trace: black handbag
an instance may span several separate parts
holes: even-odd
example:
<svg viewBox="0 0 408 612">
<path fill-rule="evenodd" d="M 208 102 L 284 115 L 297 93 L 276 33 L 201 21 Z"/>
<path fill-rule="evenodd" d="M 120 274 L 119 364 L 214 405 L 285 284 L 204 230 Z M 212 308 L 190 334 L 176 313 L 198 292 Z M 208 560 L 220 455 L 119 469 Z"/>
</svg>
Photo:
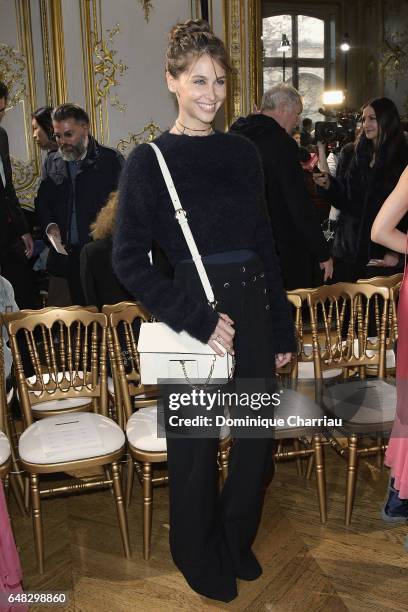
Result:
<svg viewBox="0 0 408 612">
<path fill-rule="evenodd" d="M 337 221 L 337 225 L 335 233 L 332 253 L 335 257 L 350 263 L 356 262 L 358 241 L 360 225 L 360 219 L 342 211 Z"/>
<path fill-rule="evenodd" d="M 48 255 L 46 264 L 46 268 L 49 273 L 53 276 L 65 278 L 68 278 L 69 274 L 69 256 L 58 253 L 51 245 Z"/>
</svg>

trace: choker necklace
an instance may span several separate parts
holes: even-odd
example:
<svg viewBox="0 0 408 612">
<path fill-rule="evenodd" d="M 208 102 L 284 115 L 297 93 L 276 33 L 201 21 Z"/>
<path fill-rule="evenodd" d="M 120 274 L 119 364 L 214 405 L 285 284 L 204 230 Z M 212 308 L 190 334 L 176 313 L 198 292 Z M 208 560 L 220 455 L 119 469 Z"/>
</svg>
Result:
<svg viewBox="0 0 408 612">
<path fill-rule="evenodd" d="M 189 128 L 188 127 L 183 125 L 179 120 L 176 120 L 174 125 L 177 130 L 180 134 L 185 135 L 185 131 L 188 130 L 194 132 L 206 132 L 208 133 L 204 135 L 210 135 L 214 131 L 211 125 L 207 128 L 203 129 L 199 129 Z M 180 125 L 182 129 L 178 128 L 178 124 Z"/>
</svg>

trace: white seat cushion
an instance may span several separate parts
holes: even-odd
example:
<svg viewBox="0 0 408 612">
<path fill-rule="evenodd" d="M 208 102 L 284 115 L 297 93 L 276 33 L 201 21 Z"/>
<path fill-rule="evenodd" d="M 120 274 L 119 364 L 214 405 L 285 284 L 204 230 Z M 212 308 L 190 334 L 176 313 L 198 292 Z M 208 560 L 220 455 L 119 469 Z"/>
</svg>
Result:
<svg viewBox="0 0 408 612">
<path fill-rule="evenodd" d="M 10 455 L 10 445 L 7 435 L 2 432 L 0 432 L 0 466 L 4 464 L 8 459 Z"/>
<path fill-rule="evenodd" d="M 120 449 L 125 444 L 125 437 L 123 432 L 117 424 L 109 418 L 92 413 L 73 413 L 48 417 L 34 423 L 25 430 L 19 439 L 19 453 L 22 460 L 31 463 L 44 464 L 80 460 L 110 454 Z"/>
<path fill-rule="evenodd" d="M 167 452 L 167 447 L 164 429 L 161 422 L 157 420 L 157 405 L 154 406 L 142 408 L 133 414 L 128 421 L 126 429 L 127 438 L 131 446 L 140 450 L 158 452 Z M 223 440 L 229 436 L 230 430 L 227 425 L 223 425 L 220 429 L 220 440 Z"/>
<path fill-rule="evenodd" d="M 298 367 L 298 379 L 314 379 L 315 377 L 314 370 L 314 366 L 313 362 L 299 362 Z M 332 378 L 342 375 L 342 369 L 335 369 L 323 371 L 323 379 Z"/>
<path fill-rule="evenodd" d="M 166 452 L 167 448 L 165 435 L 165 431 L 157 420 L 157 404 L 156 406 L 146 407 L 139 410 L 132 415 L 128 421 L 126 429 L 126 436 L 131 446 L 139 450 L 158 452 Z M 160 437 L 157 434 L 159 429 Z"/>
<path fill-rule="evenodd" d="M 69 398 L 57 400 L 52 400 L 31 405 L 32 411 L 45 411 L 64 410 L 77 407 L 84 406 L 91 403 L 91 398 L 83 398 L 79 397 L 77 398 Z"/>
</svg>

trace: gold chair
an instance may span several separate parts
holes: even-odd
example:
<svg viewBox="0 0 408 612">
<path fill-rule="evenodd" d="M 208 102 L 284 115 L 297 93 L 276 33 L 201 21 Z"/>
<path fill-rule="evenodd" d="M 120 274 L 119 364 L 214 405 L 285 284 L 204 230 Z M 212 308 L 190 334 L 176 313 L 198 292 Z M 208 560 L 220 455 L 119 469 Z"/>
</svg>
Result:
<svg viewBox="0 0 408 612">
<path fill-rule="evenodd" d="M 368 279 L 358 279 L 357 284 L 368 284 L 380 287 L 387 287 L 390 292 L 389 310 L 388 315 L 386 337 L 386 369 L 388 374 L 394 374 L 396 365 L 394 348 L 395 342 L 398 338 L 397 305 L 401 283 L 404 275 L 400 273 L 388 277 L 382 276 L 373 277 Z M 380 326 L 380 322 L 378 302 L 378 297 L 375 297 L 374 306 L 374 319 L 373 323 L 375 323 L 376 335 L 369 338 L 371 346 L 370 350 L 378 350 L 379 344 L 378 334 Z"/>
<path fill-rule="evenodd" d="M 388 316 L 389 294 L 388 288 L 362 284 L 339 283 L 335 285 L 321 287 L 308 297 L 312 325 L 313 353 L 318 401 L 327 416 L 341 421 L 328 436 L 332 445 L 347 462 L 347 479 L 345 509 L 345 524 L 350 524 L 354 500 L 359 456 L 381 453 L 386 448 L 381 439 L 390 434 L 394 420 L 396 401 L 396 388 L 385 381 L 385 341 Z M 372 351 L 369 339 L 370 313 L 376 297 L 380 320 L 379 346 L 377 351 Z M 324 371 L 332 367 L 342 368 L 344 382 L 328 385 L 323 376 Z M 366 379 L 366 366 L 377 368 L 379 379 Z M 365 438 L 375 438 L 376 443 L 363 447 L 359 443 Z M 348 444 L 345 449 L 338 440 L 339 434 L 347 438 Z M 360 375 L 357 380 L 350 378 L 350 370 Z M 319 331 L 321 326 L 324 330 L 324 344 Z M 344 319 L 345 310 L 348 314 Z"/>
<path fill-rule="evenodd" d="M 298 474 L 301 475 L 301 459 L 309 458 L 309 462 L 313 458 L 316 466 L 317 491 L 321 523 L 325 523 L 327 518 L 326 487 L 324 457 L 321 432 L 318 428 L 289 425 L 289 417 L 294 417 L 300 420 L 315 418 L 316 419 L 323 418 L 323 414 L 319 406 L 308 395 L 298 391 L 297 376 L 292 373 L 298 373 L 298 360 L 303 363 L 302 359 L 310 361 L 310 354 L 304 354 L 303 349 L 304 345 L 303 338 L 302 309 L 305 298 L 312 290 L 298 290 L 287 294 L 288 299 L 295 311 L 294 318 L 298 339 L 298 353 L 292 365 L 290 376 L 291 388 L 283 389 L 280 406 L 275 409 L 275 417 L 283 419 L 285 425 L 275 427 L 275 439 L 279 440 L 275 457 L 276 461 L 295 459 L 298 467 Z M 293 450 L 285 450 L 283 440 L 290 440 L 293 445 Z"/>
<path fill-rule="evenodd" d="M 50 344 L 49 338 L 46 338 L 46 328 L 40 325 L 38 326 L 36 342 L 43 345 L 44 352 L 45 364 L 40 366 L 43 370 L 44 382 L 46 385 L 49 381 L 48 375 L 46 370 L 50 371 L 53 368 L 52 359 L 53 354 L 59 367 L 62 368 L 64 364 L 64 356 L 66 348 L 65 344 L 66 342 L 64 326 L 60 324 L 59 329 L 54 330 L 53 342 Z M 37 403 L 34 398 L 32 405 L 32 409 L 34 414 L 34 418 L 38 419 L 59 414 L 62 411 L 67 412 L 88 411 L 90 407 L 89 398 L 78 395 L 76 398 L 50 396 L 50 401 Z M 2 317 L 6 326 L 13 321 L 21 321 L 30 316 L 41 316 L 52 311 L 61 309 L 52 306 L 37 310 L 26 309 L 9 313 L 3 313 Z M 83 307 L 74 305 L 65 308 L 65 312 L 75 312 L 81 309 L 93 313 L 97 313 L 98 309 L 94 306 Z M 30 392 L 35 394 L 35 389 L 31 389 L 35 382 L 35 375 L 27 378 L 29 384 Z M 77 335 L 75 350 L 78 357 L 81 350 L 81 339 Z M 64 375 L 63 370 L 60 370 L 58 376 L 62 379 Z M 31 344 L 27 342 L 26 345 L 29 351 Z M 49 345 L 53 346 L 53 351 L 48 350 Z M 30 353 L 29 357 L 32 362 L 32 357 Z"/>
<path fill-rule="evenodd" d="M 146 310 L 139 304 L 135 302 L 124 301 L 113 305 L 103 305 L 102 312 L 107 316 L 109 324 L 107 336 L 112 376 L 108 378 L 108 388 L 109 394 L 114 403 L 118 423 L 124 429 L 124 401 L 130 401 L 133 405 L 133 409 L 155 405 L 159 394 L 158 387 L 153 385 L 147 387 L 140 384 L 139 363 L 137 350 L 134 349 L 137 344 L 137 337 L 130 323 L 128 325 L 122 324 L 122 328 L 119 332 L 122 350 L 122 355 L 125 366 L 126 376 L 128 383 L 128 392 L 123 400 L 121 398 L 121 392 L 119 379 L 116 367 L 115 356 L 113 349 L 112 331 L 110 323 L 110 315 L 121 312 L 127 309 L 131 314 L 133 306 L 138 305 L 144 320 L 149 320 L 150 316 Z"/>
<path fill-rule="evenodd" d="M 129 538 L 118 463 L 125 451 L 125 436 L 119 426 L 107 417 L 106 346 L 107 319 L 105 315 L 78 309 L 54 309 L 9 322 L 8 328 L 17 380 L 18 391 L 24 417 L 24 429 L 19 441 L 19 453 L 21 464 L 30 476 L 30 486 L 35 545 L 39 572 L 44 572 L 44 554 L 41 512 L 41 497 L 61 493 L 113 486 L 114 495 L 125 556 L 130 557 Z M 82 470 L 101 466 L 105 467 L 105 478 L 99 476 L 86 482 L 72 482 L 40 489 L 39 475 Z M 75 401 L 83 397 L 93 411 L 72 413 L 63 412 L 34 421 L 34 407 L 48 402 L 62 399 Z M 35 375 L 30 379 L 26 377 L 20 350 L 24 343 Z M 54 346 L 55 337 L 59 338 L 58 347 Z M 36 344 L 39 337 L 42 344 Z"/>
<path fill-rule="evenodd" d="M 5 418 L 7 402 L 4 374 L 4 362 L 3 343 L 2 328 L 0 325 L 0 479 L 4 480 L 9 473 L 11 461 L 11 446 L 8 437 L 5 432 L 6 426 Z"/>
<path fill-rule="evenodd" d="M 135 321 L 146 321 L 150 319 L 150 315 L 140 304 L 132 303 L 121 309 L 116 309 L 109 316 L 111 362 L 115 363 L 114 376 L 118 376 L 118 384 L 125 417 L 129 454 L 126 499 L 129 506 L 132 492 L 133 475 L 135 467 L 143 489 L 143 550 L 144 560 L 150 557 L 153 497 L 153 485 L 165 484 L 169 481 L 167 475 L 153 478 L 152 465 L 167 462 L 167 447 L 164 429 L 161 436 L 158 435 L 157 404 L 157 390 L 155 386 L 156 399 L 147 396 L 149 390 L 140 384 L 140 374 L 136 340 L 134 330 Z M 219 459 L 221 479 L 226 480 L 228 468 L 228 454 L 231 443 L 231 437 L 224 431 L 219 443 Z M 133 412 L 132 398 L 142 398 L 144 405 Z M 121 341 L 125 341 L 127 362 L 130 367 L 126 372 L 123 356 L 123 347 Z M 135 408 L 139 408 L 141 404 L 136 402 Z"/>
</svg>

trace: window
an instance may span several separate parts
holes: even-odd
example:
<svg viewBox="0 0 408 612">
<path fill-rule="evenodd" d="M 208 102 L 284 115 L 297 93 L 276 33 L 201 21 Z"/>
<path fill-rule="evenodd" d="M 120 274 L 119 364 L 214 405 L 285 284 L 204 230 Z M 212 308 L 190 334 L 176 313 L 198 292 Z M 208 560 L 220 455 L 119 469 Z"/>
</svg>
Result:
<svg viewBox="0 0 408 612">
<path fill-rule="evenodd" d="M 262 23 L 263 59 L 263 86 L 265 90 L 274 85 L 283 81 L 296 87 L 303 97 L 304 101 L 303 117 L 310 117 L 314 122 L 324 119 L 318 112 L 318 108 L 322 106 L 322 95 L 325 88 L 325 84 L 331 81 L 330 70 L 335 67 L 331 65 L 327 50 L 330 52 L 331 41 L 327 38 L 333 38 L 333 27 L 327 20 L 307 15 L 278 14 L 263 18 Z M 282 37 L 285 34 L 291 46 L 285 52 L 281 49 Z"/>
</svg>

